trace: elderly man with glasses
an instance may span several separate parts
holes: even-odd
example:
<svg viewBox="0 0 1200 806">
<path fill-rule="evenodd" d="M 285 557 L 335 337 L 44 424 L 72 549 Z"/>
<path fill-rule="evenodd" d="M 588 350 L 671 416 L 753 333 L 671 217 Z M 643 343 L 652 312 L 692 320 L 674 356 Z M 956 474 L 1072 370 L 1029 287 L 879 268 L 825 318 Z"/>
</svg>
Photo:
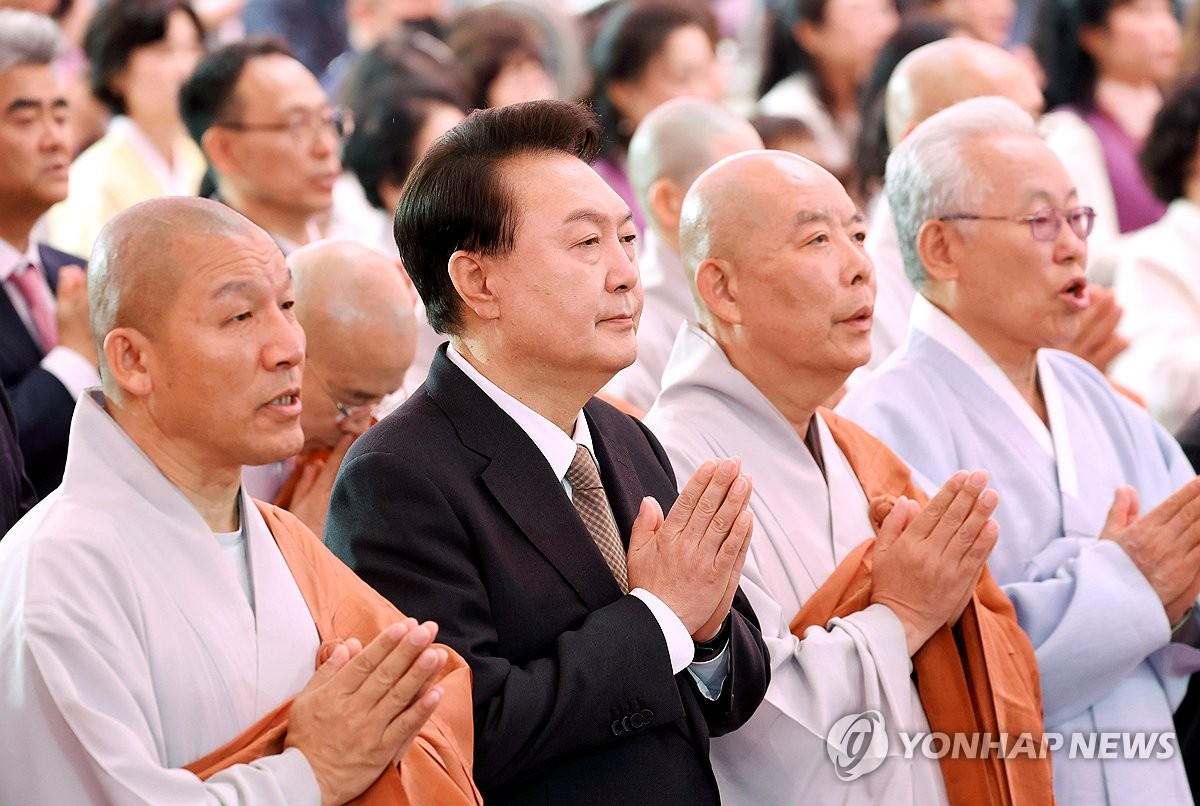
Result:
<svg viewBox="0 0 1200 806">
<path fill-rule="evenodd" d="M 1078 196 L 1062 164 L 1039 137 L 1027 113 L 998 97 L 968 100 L 930 117 L 900 144 L 887 163 L 887 193 L 895 215 L 906 272 L 917 290 L 906 346 L 874 376 L 852 391 L 839 409 L 882 439 L 926 479 L 941 479 L 961 467 L 984 467 L 1001 499 L 994 516 L 1002 531 L 989 562 L 1037 651 L 1047 729 L 1064 735 L 1054 754 L 1054 787 L 1060 803 L 1191 803 L 1171 716 L 1200 660 L 1194 603 L 1200 587 L 1200 486 L 1177 443 L 1144 411 L 1116 392 L 1092 365 L 1057 349 L 1071 340 L 1089 303 L 1085 276 L 1087 241 L 1096 214 Z M 1154 752 L 1138 752 L 1131 741 L 1164 741 Z"/>
<path fill-rule="evenodd" d="M 297 320 L 305 331 L 307 342 L 301 392 L 303 407 L 300 419 L 305 444 L 298 455 L 283 461 L 246 469 L 244 478 L 251 495 L 289 510 L 318 535 L 322 533 L 333 482 L 344 455 L 354 440 L 376 421 L 374 416 L 381 403 L 401 386 L 416 349 L 415 293 L 397 259 L 347 240 L 328 240 L 299 248 L 286 258 L 295 284 Z"/>
<path fill-rule="evenodd" d="M 298 247 L 330 234 L 323 229 L 333 207 L 333 187 L 341 171 L 340 151 L 342 141 L 354 128 L 349 110 L 332 106 L 313 74 L 292 56 L 287 44 L 277 39 L 261 37 L 243 40 L 216 50 L 203 59 L 180 92 L 181 110 L 186 126 L 209 160 L 212 197 L 235 209 L 268 232 L 286 255 Z"/>
</svg>

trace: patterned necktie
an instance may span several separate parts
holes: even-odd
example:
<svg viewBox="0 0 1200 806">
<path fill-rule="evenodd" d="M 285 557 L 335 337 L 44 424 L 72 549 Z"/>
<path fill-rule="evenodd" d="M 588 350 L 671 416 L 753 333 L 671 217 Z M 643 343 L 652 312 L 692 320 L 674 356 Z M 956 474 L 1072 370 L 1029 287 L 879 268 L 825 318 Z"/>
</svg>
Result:
<svg viewBox="0 0 1200 806">
<path fill-rule="evenodd" d="M 10 281 L 18 291 L 25 303 L 43 350 L 47 353 L 58 344 L 57 323 L 55 314 L 46 297 L 45 289 L 37 268 L 31 263 L 26 263 L 23 267 L 19 267 L 10 277 Z"/>
<path fill-rule="evenodd" d="M 625 552 L 606 498 L 596 466 L 587 448 L 583 445 L 577 445 L 575 455 L 566 473 L 566 479 L 572 487 L 573 504 L 585 526 L 595 542 L 619 586 L 622 593 L 628 593 L 628 584 Z"/>
</svg>

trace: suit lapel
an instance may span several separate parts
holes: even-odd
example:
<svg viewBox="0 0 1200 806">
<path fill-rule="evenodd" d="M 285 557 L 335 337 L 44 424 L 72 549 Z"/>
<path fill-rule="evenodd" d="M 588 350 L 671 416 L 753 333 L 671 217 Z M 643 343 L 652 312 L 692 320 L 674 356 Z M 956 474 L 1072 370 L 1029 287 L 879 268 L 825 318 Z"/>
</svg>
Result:
<svg viewBox="0 0 1200 806">
<path fill-rule="evenodd" d="M 464 446 L 490 459 L 481 479 L 526 540 L 530 541 L 591 609 L 598 609 L 618 599 L 621 593 L 607 565 L 564 490 L 535 444 L 491 399 L 446 358 L 444 344 L 433 361 L 426 384 L 427 391 L 454 426 Z M 601 470 L 604 479 L 605 467 L 602 461 Z"/>
<path fill-rule="evenodd" d="M 44 354 L 24 323 L 6 292 L 0 290 L 0 379 L 7 385 L 17 384 L 24 375 L 37 366 Z"/>
<path fill-rule="evenodd" d="M 591 432 L 602 481 L 623 543 L 627 549 L 632 526 L 646 492 L 629 456 L 627 449 L 598 426 L 595 418 L 588 408 L 596 405 L 590 402 L 585 410 Z"/>
</svg>

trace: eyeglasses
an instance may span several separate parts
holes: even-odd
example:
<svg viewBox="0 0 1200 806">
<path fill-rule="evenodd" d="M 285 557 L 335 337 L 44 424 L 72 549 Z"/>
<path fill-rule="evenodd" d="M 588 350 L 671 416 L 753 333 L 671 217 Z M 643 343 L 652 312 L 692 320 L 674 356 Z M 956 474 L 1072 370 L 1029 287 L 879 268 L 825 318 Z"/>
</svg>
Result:
<svg viewBox="0 0 1200 806">
<path fill-rule="evenodd" d="M 364 415 L 372 413 L 378 404 L 377 402 L 348 406 L 342 403 L 333 393 L 329 387 L 310 362 L 307 367 L 326 395 L 334 405 L 338 413 L 336 422 L 340 424 L 349 419 L 358 418 Z"/>
<path fill-rule="evenodd" d="M 1092 231 L 1096 216 L 1095 210 L 1087 206 L 1080 206 L 1064 211 L 1051 207 L 1046 207 L 1028 215 L 1011 217 L 1007 216 L 990 216 L 975 214 L 951 214 L 938 217 L 939 221 L 973 220 L 994 221 L 1006 221 L 1029 224 L 1032 237 L 1039 241 L 1054 241 L 1060 234 L 1064 220 L 1068 223 L 1076 236 L 1085 241 Z"/>
<path fill-rule="evenodd" d="M 339 141 L 343 141 L 354 132 L 354 120 L 351 111 L 345 107 L 337 106 L 318 111 L 300 110 L 292 113 L 285 122 L 254 124 L 236 121 L 214 123 L 215 127 L 244 132 L 266 131 L 271 132 L 287 131 L 296 145 L 300 146 L 310 143 L 326 131 L 332 132 Z"/>
</svg>

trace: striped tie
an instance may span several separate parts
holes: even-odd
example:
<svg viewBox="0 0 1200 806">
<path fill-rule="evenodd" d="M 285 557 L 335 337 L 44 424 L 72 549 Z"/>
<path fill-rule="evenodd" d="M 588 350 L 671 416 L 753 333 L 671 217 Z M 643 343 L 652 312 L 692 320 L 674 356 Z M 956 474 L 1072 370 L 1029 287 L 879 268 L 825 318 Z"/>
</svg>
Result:
<svg viewBox="0 0 1200 806">
<path fill-rule="evenodd" d="M 612 515 L 594 460 L 585 445 L 577 445 L 575 455 L 566 473 L 566 479 L 572 488 L 573 504 L 585 526 L 595 542 L 619 586 L 622 593 L 628 593 L 628 584 L 625 552 Z"/>
<path fill-rule="evenodd" d="M 10 281 L 24 300 L 43 352 L 48 352 L 58 344 L 57 323 L 55 314 L 46 294 L 47 290 L 37 268 L 31 263 L 27 263 L 11 274 Z"/>
</svg>

